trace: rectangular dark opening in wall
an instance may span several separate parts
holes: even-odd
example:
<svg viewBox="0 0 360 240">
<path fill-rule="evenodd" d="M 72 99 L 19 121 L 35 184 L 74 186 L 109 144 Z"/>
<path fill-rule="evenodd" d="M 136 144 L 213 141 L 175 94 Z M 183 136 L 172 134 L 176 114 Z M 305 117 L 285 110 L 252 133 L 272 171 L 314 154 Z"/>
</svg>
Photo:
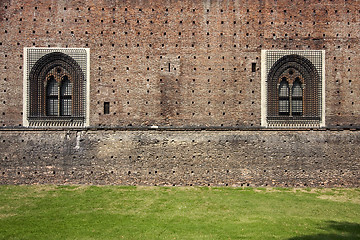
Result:
<svg viewBox="0 0 360 240">
<path fill-rule="evenodd" d="M 169 62 L 168 64 L 168 69 L 169 73 L 171 71 L 171 67 Z"/>
<path fill-rule="evenodd" d="M 104 102 L 104 114 L 109 114 L 110 112 L 110 102 Z"/>
<path fill-rule="evenodd" d="M 252 63 L 252 72 L 256 72 L 256 63 Z"/>
</svg>

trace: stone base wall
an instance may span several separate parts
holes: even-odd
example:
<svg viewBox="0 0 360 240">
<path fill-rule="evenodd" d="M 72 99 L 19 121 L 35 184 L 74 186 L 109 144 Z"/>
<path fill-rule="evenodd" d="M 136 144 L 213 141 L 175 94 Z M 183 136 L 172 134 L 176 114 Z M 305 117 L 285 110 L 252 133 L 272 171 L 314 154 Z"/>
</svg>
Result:
<svg viewBox="0 0 360 240">
<path fill-rule="evenodd" d="M 240 186 L 349 187 L 360 187 L 360 147 L 360 132 L 347 130 L 339 131 L 320 130 L 316 131 L 278 131 L 260 130 L 238 131 L 170 131 L 150 130 L 144 131 L 102 130 L 88 130 L 82 131 L 70 130 L 2 130 L 0 134 L 0 184 L 92 184 L 194 186 Z"/>
</svg>

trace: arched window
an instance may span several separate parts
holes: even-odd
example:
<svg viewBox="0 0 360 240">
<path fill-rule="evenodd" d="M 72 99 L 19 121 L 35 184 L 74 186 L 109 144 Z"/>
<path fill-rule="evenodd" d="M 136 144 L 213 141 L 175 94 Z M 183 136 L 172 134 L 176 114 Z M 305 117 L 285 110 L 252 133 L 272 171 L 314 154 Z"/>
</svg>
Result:
<svg viewBox="0 0 360 240">
<path fill-rule="evenodd" d="M 266 56 L 266 78 L 263 78 L 263 84 L 265 81 L 266 89 L 265 101 L 266 110 L 262 116 L 262 124 L 266 126 L 283 127 L 307 127 L 318 126 L 324 123 L 322 104 L 323 104 L 322 88 L 323 86 L 322 79 L 322 62 L 321 60 L 323 56 L 321 51 L 308 51 L 310 53 L 298 51 L 288 51 L 295 54 L 285 55 L 286 51 L 274 50 L 265 50 Z M 298 55 L 294 53 L 298 52 L 306 56 Z"/>
<path fill-rule="evenodd" d="M 48 79 L 46 89 L 46 115 L 49 116 L 57 116 L 58 114 L 58 84 L 55 79 L 54 76 L 50 76 Z"/>
<path fill-rule="evenodd" d="M 60 115 L 63 116 L 71 116 L 72 114 L 72 87 L 71 83 L 66 75 L 65 75 L 62 80 L 61 84 L 60 95 Z"/>
<path fill-rule="evenodd" d="M 279 105 L 278 110 L 279 108 L 279 116 L 301 116 L 303 112 L 303 89 L 300 78 L 301 74 L 296 70 L 291 68 L 286 71 L 281 75 L 285 75 L 288 77 L 281 77 L 281 81 L 278 88 L 279 94 L 279 102 L 278 100 Z"/>
<path fill-rule="evenodd" d="M 37 61 L 31 60 L 29 65 L 27 87 L 28 96 L 26 103 L 26 119 L 29 126 L 66 126 L 70 127 L 75 126 L 83 126 L 88 124 L 88 107 L 89 102 L 87 92 L 89 88 L 89 83 L 86 79 L 88 75 L 86 70 L 89 63 L 87 58 L 87 54 L 85 50 L 79 50 L 79 54 L 76 50 L 61 49 L 57 52 L 51 52 L 35 59 Z M 30 57 L 36 57 L 45 51 L 51 51 L 51 49 L 27 49 L 28 52 L 35 52 Z M 63 51 L 70 55 L 60 52 Z"/>
<path fill-rule="evenodd" d="M 46 86 L 46 116 L 72 116 L 72 84 L 67 75 L 67 71 L 59 66 L 56 66 L 56 68 L 52 69 L 49 74 L 50 74 L 47 81 Z M 58 82 L 60 82 L 60 87 L 58 83 Z"/>
</svg>

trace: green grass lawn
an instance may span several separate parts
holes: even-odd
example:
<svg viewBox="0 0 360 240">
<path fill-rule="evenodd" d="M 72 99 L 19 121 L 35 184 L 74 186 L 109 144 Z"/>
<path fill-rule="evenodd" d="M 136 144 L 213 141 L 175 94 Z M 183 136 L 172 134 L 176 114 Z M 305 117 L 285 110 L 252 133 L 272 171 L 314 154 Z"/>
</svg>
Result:
<svg viewBox="0 0 360 240">
<path fill-rule="evenodd" d="M 0 186 L 0 239 L 289 239 L 296 240 L 319 239 L 335 239 L 345 240 L 360 239 L 360 189 L 292 189 L 258 188 L 157 187 L 84 186 L 62 186 L 42 185 L 40 186 Z"/>
</svg>

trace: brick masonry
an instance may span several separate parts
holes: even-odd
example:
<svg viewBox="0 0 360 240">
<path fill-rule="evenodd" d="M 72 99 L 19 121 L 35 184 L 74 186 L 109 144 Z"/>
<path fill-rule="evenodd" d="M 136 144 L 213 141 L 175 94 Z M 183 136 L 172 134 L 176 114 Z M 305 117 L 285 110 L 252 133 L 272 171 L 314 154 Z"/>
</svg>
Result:
<svg viewBox="0 0 360 240">
<path fill-rule="evenodd" d="M 0 183 L 64 183 L 197 185 L 245 185 L 312 186 L 359 186 L 358 131 L 337 131 L 310 130 L 298 131 L 269 131 L 261 129 L 261 49 L 325 50 L 326 88 L 325 96 L 326 108 L 325 124 L 327 129 L 360 129 L 359 73 L 360 2 L 347 0 L 309 0 L 303 1 L 281 0 L 251 0 L 216 1 L 204 0 L 184 1 L 158 0 L 100 1 L 83 0 L 71 1 L 18 1 L 2 0 L 0 4 L 0 78 L 1 172 Z M 23 100 L 23 47 L 72 47 L 90 48 L 90 128 L 83 131 L 69 130 L 22 130 Z M 255 128 L 251 131 L 116 131 L 125 126 L 144 127 L 153 125 L 180 128 L 204 127 Z M 104 114 L 104 102 L 110 102 L 110 114 Z M 97 126 L 116 130 L 95 130 Z M 256 64 L 255 72 L 252 71 L 252 63 Z"/>
<path fill-rule="evenodd" d="M 360 69 L 359 38 L 360 3 L 356 1 L 336 0 L 293 2 L 289 0 L 245 1 L 212 1 L 208 0 L 184 1 L 37 1 L 13 1 L 5 0 L 0 3 L 1 15 L 0 54 L 0 83 L 0 126 L 18 126 L 22 124 L 23 47 L 80 47 L 91 48 L 91 108 L 90 125 L 95 126 L 145 126 L 149 125 L 196 126 L 260 126 L 261 113 L 260 68 L 262 49 L 326 50 L 326 126 L 359 126 L 360 103 L 357 97 L 360 93 L 358 75 Z M 104 102 L 110 102 L 110 114 L 103 115 Z M 252 63 L 256 63 L 256 71 L 252 73 Z"/>
</svg>

